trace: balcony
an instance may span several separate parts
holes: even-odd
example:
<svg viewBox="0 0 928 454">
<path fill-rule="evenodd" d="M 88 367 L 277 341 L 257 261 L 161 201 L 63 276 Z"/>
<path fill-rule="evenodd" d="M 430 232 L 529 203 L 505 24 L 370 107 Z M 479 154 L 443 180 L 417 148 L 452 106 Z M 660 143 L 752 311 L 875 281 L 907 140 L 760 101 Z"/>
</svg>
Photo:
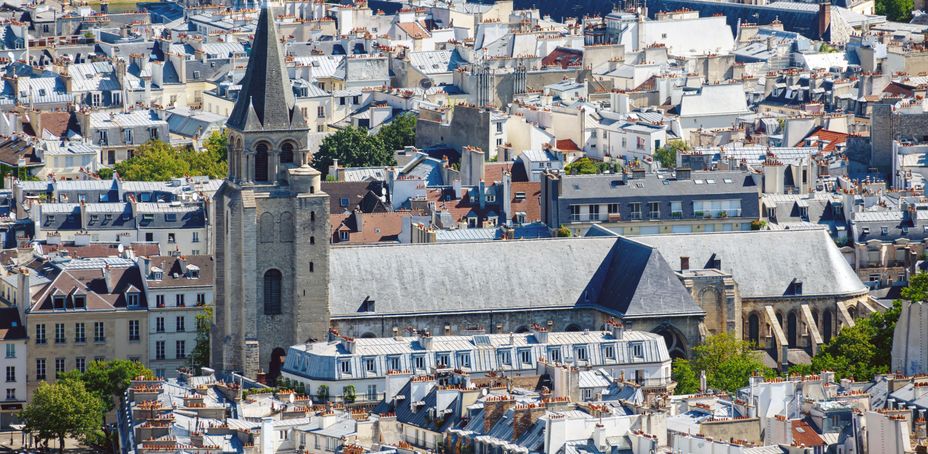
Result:
<svg viewBox="0 0 928 454">
<path fill-rule="evenodd" d="M 600 214 L 570 214 L 570 222 L 601 222 L 607 220 L 607 217 Z"/>
</svg>

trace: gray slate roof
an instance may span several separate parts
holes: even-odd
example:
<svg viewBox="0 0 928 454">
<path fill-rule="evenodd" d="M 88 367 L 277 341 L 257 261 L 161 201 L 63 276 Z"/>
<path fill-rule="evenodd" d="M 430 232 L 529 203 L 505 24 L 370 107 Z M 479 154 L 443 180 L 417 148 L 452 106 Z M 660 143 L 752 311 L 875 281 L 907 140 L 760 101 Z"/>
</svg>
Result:
<svg viewBox="0 0 928 454">
<path fill-rule="evenodd" d="M 582 307 L 601 308 L 627 317 L 700 315 L 704 312 L 697 306 L 660 254 L 649 247 L 623 238 L 572 238 L 566 239 L 335 247 L 330 251 L 330 310 L 333 317 L 515 310 Z M 376 301 L 376 313 L 359 313 L 365 300 Z"/>
<path fill-rule="evenodd" d="M 802 295 L 834 295 L 863 294 L 867 290 L 825 230 L 806 230 L 800 231 L 784 230 L 675 235 L 636 236 L 636 241 L 653 246 L 664 256 L 674 269 L 679 269 L 680 257 L 689 257 L 691 269 L 704 268 L 714 253 L 720 262 L 722 270 L 732 275 L 739 285 L 742 296 L 750 298 L 777 297 L 790 294 L 790 285 L 794 279 L 802 282 Z"/>
</svg>

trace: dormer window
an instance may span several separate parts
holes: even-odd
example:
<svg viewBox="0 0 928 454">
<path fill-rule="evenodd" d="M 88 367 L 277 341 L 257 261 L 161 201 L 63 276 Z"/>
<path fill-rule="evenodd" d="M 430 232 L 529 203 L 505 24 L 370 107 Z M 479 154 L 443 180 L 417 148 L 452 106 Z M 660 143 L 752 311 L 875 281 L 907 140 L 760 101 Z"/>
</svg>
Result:
<svg viewBox="0 0 928 454">
<path fill-rule="evenodd" d="M 191 279 L 195 279 L 199 278 L 199 271 L 200 271 L 198 267 L 194 265 L 188 265 L 187 268 L 187 278 Z"/>
<path fill-rule="evenodd" d="M 77 309 L 85 309 L 86 307 L 86 295 L 82 294 L 76 294 L 73 296 L 73 300 L 74 308 Z"/>
<path fill-rule="evenodd" d="M 59 309 L 61 310 L 65 309 L 65 296 L 63 295 L 54 295 L 52 298 L 53 302 L 53 306 L 55 310 Z"/>
<path fill-rule="evenodd" d="M 130 293 L 126 293 L 126 299 L 128 307 L 133 308 L 138 307 L 140 303 L 140 295 L 134 291 Z"/>
<path fill-rule="evenodd" d="M 168 222 L 176 222 L 176 213 L 166 213 L 165 216 L 165 221 Z"/>
</svg>

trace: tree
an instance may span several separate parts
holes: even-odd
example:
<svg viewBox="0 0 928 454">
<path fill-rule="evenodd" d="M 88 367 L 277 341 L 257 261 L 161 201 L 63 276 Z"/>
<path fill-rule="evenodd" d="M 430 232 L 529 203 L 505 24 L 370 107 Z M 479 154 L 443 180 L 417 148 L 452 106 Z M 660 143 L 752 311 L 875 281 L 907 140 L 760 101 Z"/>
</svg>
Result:
<svg viewBox="0 0 928 454">
<path fill-rule="evenodd" d="M 600 173 L 600 167 L 596 162 L 589 158 L 583 157 L 572 162 L 565 167 L 565 173 L 572 175 L 577 175 L 596 174 Z"/>
<path fill-rule="evenodd" d="M 688 150 L 689 148 L 684 141 L 679 139 L 669 141 L 667 144 L 657 149 L 654 153 L 654 159 L 661 164 L 661 166 L 668 169 L 674 169 L 677 165 L 677 161 L 676 157 L 678 152 Z"/>
<path fill-rule="evenodd" d="M 135 181 L 164 181 L 174 178 L 195 175 L 204 175 L 213 178 L 224 178 L 228 172 L 228 166 L 226 161 L 224 144 L 228 142 L 226 137 L 218 133 L 214 133 L 207 141 L 206 147 L 199 151 L 189 148 L 175 149 L 165 142 L 154 140 L 141 145 L 133 157 L 115 164 L 114 169 L 123 179 Z"/>
<path fill-rule="evenodd" d="M 570 237 L 572 236 L 571 231 L 567 226 L 561 225 L 556 231 L 556 237 Z"/>
<path fill-rule="evenodd" d="M 675 390 L 676 394 L 693 394 L 699 392 L 699 379 L 688 360 L 680 358 L 672 360 L 672 378 L 677 384 Z"/>
<path fill-rule="evenodd" d="M 216 154 L 221 161 L 227 161 L 228 139 L 228 135 L 223 131 L 214 131 L 204 142 L 204 148 L 208 151 Z"/>
<path fill-rule="evenodd" d="M 65 438 L 72 437 L 81 440 L 94 440 L 102 434 L 101 423 L 104 412 L 104 404 L 97 396 L 85 389 L 83 382 L 71 380 L 60 380 L 54 384 L 42 382 L 33 394 L 32 400 L 19 415 L 27 431 L 37 435 L 39 439 L 46 440 L 57 439 L 59 443 L 59 452 L 63 454 Z"/>
<path fill-rule="evenodd" d="M 416 129 L 417 117 L 411 113 L 405 113 L 396 117 L 389 123 L 380 128 L 378 135 L 383 142 L 386 150 L 391 153 L 397 150 L 400 150 L 407 146 L 415 145 Z"/>
<path fill-rule="evenodd" d="M 876 14 L 881 15 L 885 15 L 890 21 L 905 22 L 910 22 L 912 13 L 914 9 L 914 0 L 877 0 L 875 6 Z"/>
<path fill-rule="evenodd" d="M 95 395 L 103 402 L 105 411 L 112 411 L 115 407 L 114 397 L 122 395 L 129 387 L 131 380 L 140 377 L 147 379 L 155 379 L 154 373 L 140 362 L 118 359 L 109 361 L 93 361 L 88 364 L 84 372 L 73 370 L 64 373 L 59 376 L 59 380 L 75 381 L 83 383 L 87 391 Z"/>
<path fill-rule="evenodd" d="M 213 308 L 209 306 L 204 306 L 202 312 L 196 315 L 196 324 L 197 330 L 196 343 L 189 357 L 189 361 L 191 366 L 199 368 L 208 367 L 210 363 L 210 332 L 213 321 Z"/>
<path fill-rule="evenodd" d="M 693 352 L 692 371 L 706 371 L 707 386 L 713 389 L 734 392 L 748 384 L 749 377 L 757 372 L 765 372 L 766 368 L 751 347 L 750 343 L 736 338 L 726 333 L 708 336 L 703 344 L 696 346 Z"/>
<path fill-rule="evenodd" d="M 319 402 L 326 402 L 329 397 L 329 387 L 325 384 L 317 386 L 317 392 L 316 396 Z"/>
<path fill-rule="evenodd" d="M 364 130 L 350 126 L 324 138 L 318 151 L 313 157 L 313 166 L 323 174 L 327 174 L 329 168 L 337 159 L 340 166 L 349 167 L 366 167 L 396 165 L 392 150 L 387 150 L 382 139 L 378 136 L 371 136 Z"/>
<path fill-rule="evenodd" d="M 343 401 L 346 403 L 353 403 L 356 399 L 356 390 L 354 385 L 348 385 L 343 388 Z"/>
<path fill-rule="evenodd" d="M 97 176 L 103 180 L 111 180 L 113 176 L 114 172 L 112 168 L 105 167 L 98 169 Z"/>
</svg>

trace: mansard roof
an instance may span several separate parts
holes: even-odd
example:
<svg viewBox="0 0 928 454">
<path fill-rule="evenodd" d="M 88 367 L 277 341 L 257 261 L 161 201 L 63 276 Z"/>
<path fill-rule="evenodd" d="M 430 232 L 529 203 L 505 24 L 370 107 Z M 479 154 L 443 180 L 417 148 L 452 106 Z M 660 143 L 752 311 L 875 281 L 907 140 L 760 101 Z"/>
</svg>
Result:
<svg viewBox="0 0 928 454">
<path fill-rule="evenodd" d="M 261 11 L 245 76 L 241 82 L 242 86 L 227 125 L 238 130 L 285 130 L 294 127 L 305 127 L 305 122 L 295 105 L 294 97 L 282 50 L 274 23 L 272 7 L 266 5 Z"/>
</svg>

